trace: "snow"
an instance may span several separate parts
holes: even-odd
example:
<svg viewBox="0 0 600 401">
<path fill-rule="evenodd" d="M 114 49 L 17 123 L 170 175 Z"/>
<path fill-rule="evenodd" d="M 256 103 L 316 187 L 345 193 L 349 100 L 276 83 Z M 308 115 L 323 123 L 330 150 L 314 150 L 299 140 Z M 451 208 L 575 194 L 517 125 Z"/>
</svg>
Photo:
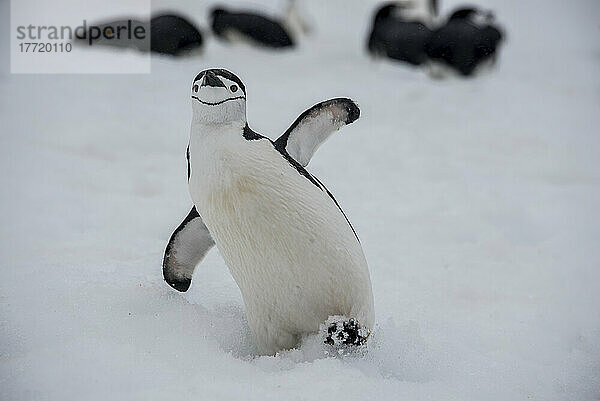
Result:
<svg viewBox="0 0 600 401">
<path fill-rule="evenodd" d="M 431 80 L 423 71 L 388 62 L 372 62 L 363 51 L 373 3 L 356 0 L 311 1 L 305 5 L 315 31 L 295 52 L 273 53 L 241 46 L 230 48 L 210 39 L 203 55 L 183 61 L 154 57 L 151 75 L 9 75 L 8 59 L 3 59 L 0 89 L 2 204 L 0 211 L 0 400 L 308 399 L 503 400 L 591 400 L 600 398 L 600 265 L 598 205 L 600 201 L 599 134 L 600 48 L 597 41 L 600 6 L 595 0 L 575 2 L 481 0 L 494 11 L 509 33 L 497 69 L 474 79 Z M 246 321 L 240 293 L 215 249 L 198 268 L 189 293 L 179 295 L 161 280 L 161 255 L 171 233 L 190 209 L 184 156 L 190 120 L 189 85 L 196 72 L 213 65 L 233 70 L 244 80 L 248 93 L 248 112 L 251 128 L 275 138 L 305 109 L 326 97 L 349 96 L 361 106 L 361 119 L 329 138 L 308 166 L 336 196 L 360 236 L 372 273 L 377 321 L 367 352 L 341 356 L 327 355 L 316 337 L 307 338 L 300 348 L 272 357 L 258 357 Z M 154 10 L 181 9 L 202 20 L 208 3 L 153 1 Z M 8 24 L 3 25 L 2 51 L 8 52 Z M 272 11 L 283 5 L 274 0 L 258 6 Z M 7 15 L 8 2 L 1 2 L 2 15 Z M 446 11 L 458 2 L 442 2 Z"/>
</svg>

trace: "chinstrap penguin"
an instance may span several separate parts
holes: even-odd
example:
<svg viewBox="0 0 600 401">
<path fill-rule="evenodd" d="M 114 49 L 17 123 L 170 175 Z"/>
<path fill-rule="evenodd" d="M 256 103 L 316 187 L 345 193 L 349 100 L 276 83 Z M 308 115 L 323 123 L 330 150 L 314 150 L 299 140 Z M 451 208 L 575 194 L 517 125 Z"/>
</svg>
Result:
<svg viewBox="0 0 600 401">
<path fill-rule="evenodd" d="M 430 26 L 437 11 L 437 2 L 425 2 L 430 6 L 425 8 L 423 2 L 412 1 L 386 3 L 376 11 L 367 45 L 368 52 L 375 57 L 386 57 L 408 63 L 416 66 L 427 62 L 427 55 L 425 51 L 425 45 L 431 33 Z"/>
<path fill-rule="evenodd" d="M 503 38 L 502 30 L 496 23 L 492 13 L 468 7 L 456 10 L 452 13 L 446 23 L 432 32 L 425 46 L 426 53 L 432 64 L 448 67 L 464 76 L 470 76 L 480 69 L 482 65 L 495 63 L 498 49 Z"/>
<path fill-rule="evenodd" d="M 322 324 L 329 324 L 323 339 L 328 344 L 360 345 L 365 343 L 374 324 L 374 308 L 369 270 L 357 235 L 337 202 L 321 182 L 304 168 L 320 144 L 341 127 L 356 120 L 361 112 L 350 99 L 339 98 L 321 102 L 303 113 L 275 142 L 249 128 L 246 118 L 246 88 L 238 77 L 224 69 L 211 69 L 200 72 L 193 81 L 190 94 L 193 112 L 189 145 L 187 150 L 189 191 L 195 206 L 172 235 L 163 259 L 163 274 L 169 285 L 182 292 L 189 288 L 194 269 L 211 247 L 216 244 L 242 294 L 252 334 L 261 354 L 271 354 L 296 346 L 303 335 L 317 332 Z"/>
<path fill-rule="evenodd" d="M 293 47 L 295 43 L 290 33 L 283 22 L 254 12 L 246 11 L 228 11 L 221 6 L 212 10 L 211 15 L 211 27 L 214 34 L 220 38 L 228 42 L 245 41 L 253 44 L 270 48 L 284 48 Z"/>
<path fill-rule="evenodd" d="M 203 44 L 203 38 L 201 32 L 194 25 L 184 17 L 177 15 L 166 14 L 154 16 L 150 21 L 151 35 L 151 51 L 157 53 L 176 56 L 184 54 L 189 51 L 195 49 L 200 49 Z"/>
<path fill-rule="evenodd" d="M 201 50 L 203 45 L 203 35 L 188 19 L 180 15 L 172 14 L 160 14 L 152 17 L 150 21 L 142 21 L 131 19 L 126 19 L 96 24 L 101 32 L 111 32 L 111 30 L 123 29 L 118 37 L 115 32 L 109 37 L 100 36 L 96 39 L 86 38 L 76 38 L 78 44 L 87 41 L 89 45 L 97 45 L 121 48 L 134 48 L 143 52 L 150 51 L 154 53 L 171 56 L 181 56 L 193 51 Z M 139 40 L 126 34 L 125 28 L 133 30 L 139 27 L 143 28 L 145 32 L 150 34 Z"/>
</svg>

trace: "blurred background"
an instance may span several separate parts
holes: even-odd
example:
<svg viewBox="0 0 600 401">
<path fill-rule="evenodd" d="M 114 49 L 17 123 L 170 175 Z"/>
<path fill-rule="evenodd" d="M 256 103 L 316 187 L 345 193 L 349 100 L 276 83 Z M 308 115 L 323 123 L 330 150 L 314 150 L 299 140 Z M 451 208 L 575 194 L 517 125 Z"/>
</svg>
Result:
<svg viewBox="0 0 600 401">
<path fill-rule="evenodd" d="M 386 2 L 353 0 L 241 1 L 151 1 L 151 15 L 122 15 L 100 3 L 90 3 L 87 22 L 101 24 L 133 18 L 152 32 L 150 49 L 100 40 L 94 45 L 72 44 L 94 56 L 141 60 L 150 54 L 150 74 L 14 74 L 10 72 L 10 3 L 3 0 L 0 75 L 0 159 L 2 198 L 0 210 L 0 394 L 2 400 L 191 399 L 229 399 L 592 400 L 600 398 L 600 265 L 598 205 L 600 201 L 600 41 L 600 2 L 489 0 L 397 3 L 379 15 Z M 178 294 L 162 281 L 162 254 L 171 233 L 190 209 L 185 158 L 191 114 L 189 87 L 196 72 L 213 67 L 227 68 L 240 76 L 247 89 L 249 126 L 274 140 L 306 109 L 321 100 L 342 96 L 353 98 L 361 108 L 361 119 L 330 137 L 307 167 L 334 193 L 360 237 L 371 271 L 378 324 L 366 355 L 337 357 L 325 356 L 317 338 L 308 338 L 301 347 L 270 357 L 256 357 L 239 291 L 215 248 L 198 267 L 189 293 Z"/>
</svg>

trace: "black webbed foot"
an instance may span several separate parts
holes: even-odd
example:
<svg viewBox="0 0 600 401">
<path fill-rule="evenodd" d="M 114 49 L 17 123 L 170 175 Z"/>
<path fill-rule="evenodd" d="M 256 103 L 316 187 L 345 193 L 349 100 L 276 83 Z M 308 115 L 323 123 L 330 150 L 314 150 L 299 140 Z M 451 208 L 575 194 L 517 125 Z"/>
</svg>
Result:
<svg viewBox="0 0 600 401">
<path fill-rule="evenodd" d="M 370 334 L 369 330 L 361 327 L 356 319 L 352 318 L 343 320 L 330 318 L 328 321 L 329 325 L 327 328 L 327 332 L 324 343 L 335 346 L 344 345 L 349 345 L 360 346 L 365 344 Z"/>
</svg>

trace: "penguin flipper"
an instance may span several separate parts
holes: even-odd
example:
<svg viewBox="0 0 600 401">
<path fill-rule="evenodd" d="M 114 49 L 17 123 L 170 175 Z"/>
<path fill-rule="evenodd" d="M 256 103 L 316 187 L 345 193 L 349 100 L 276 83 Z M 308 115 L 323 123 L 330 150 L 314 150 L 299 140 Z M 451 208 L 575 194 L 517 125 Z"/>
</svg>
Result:
<svg viewBox="0 0 600 401">
<path fill-rule="evenodd" d="M 203 259 L 206 254 L 215 244 L 205 224 L 194 206 L 180 225 L 176 228 L 171 237 L 165 251 L 163 261 L 163 276 L 166 282 L 172 287 L 180 292 L 184 292 L 188 290 L 191 284 L 192 275 L 197 264 Z"/>
<path fill-rule="evenodd" d="M 308 164 L 310 160 L 320 145 L 333 133 L 345 125 L 352 123 L 360 117 L 360 110 L 356 104 L 351 99 L 345 98 L 334 98 L 317 104 L 302 113 L 286 131 L 274 142 L 275 146 L 280 152 L 284 150 L 295 160 L 304 167 Z"/>
</svg>

